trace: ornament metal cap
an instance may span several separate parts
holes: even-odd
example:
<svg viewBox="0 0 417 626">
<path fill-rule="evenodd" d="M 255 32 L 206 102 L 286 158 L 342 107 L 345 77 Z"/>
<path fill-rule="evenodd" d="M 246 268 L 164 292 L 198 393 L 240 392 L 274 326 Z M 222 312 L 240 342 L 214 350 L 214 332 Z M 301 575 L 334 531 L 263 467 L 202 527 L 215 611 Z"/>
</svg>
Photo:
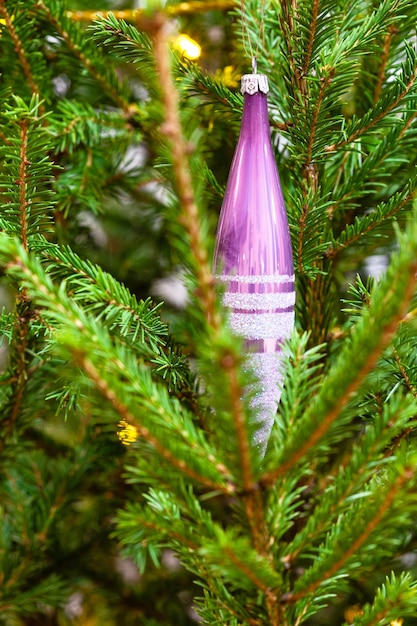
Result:
<svg viewBox="0 0 417 626">
<path fill-rule="evenodd" d="M 245 93 L 252 95 L 258 92 L 263 92 L 261 93 L 268 94 L 269 88 L 267 77 L 262 74 L 253 73 L 255 74 L 246 74 L 242 76 L 241 81 L 241 92 L 244 96 Z"/>
</svg>

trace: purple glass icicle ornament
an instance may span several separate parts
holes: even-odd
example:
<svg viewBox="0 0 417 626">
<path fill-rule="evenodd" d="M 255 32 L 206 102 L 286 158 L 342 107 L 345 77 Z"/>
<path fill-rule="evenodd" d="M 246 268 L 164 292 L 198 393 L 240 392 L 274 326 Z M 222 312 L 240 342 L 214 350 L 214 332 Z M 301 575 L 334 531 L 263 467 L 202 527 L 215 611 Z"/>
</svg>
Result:
<svg viewBox="0 0 417 626">
<path fill-rule="evenodd" d="M 295 299 L 293 262 L 288 224 L 280 182 L 270 136 L 267 103 L 268 82 L 266 76 L 254 73 L 243 76 L 241 90 L 244 95 L 243 114 L 240 135 L 232 163 L 219 219 L 214 260 L 216 279 L 226 284 L 222 302 L 230 309 L 229 324 L 234 333 L 245 338 L 246 366 L 254 372 L 259 380 L 256 394 L 250 400 L 257 424 L 255 442 L 264 454 L 280 398 L 283 378 L 282 365 L 282 342 L 289 337 L 294 325 L 294 309 Z"/>
</svg>

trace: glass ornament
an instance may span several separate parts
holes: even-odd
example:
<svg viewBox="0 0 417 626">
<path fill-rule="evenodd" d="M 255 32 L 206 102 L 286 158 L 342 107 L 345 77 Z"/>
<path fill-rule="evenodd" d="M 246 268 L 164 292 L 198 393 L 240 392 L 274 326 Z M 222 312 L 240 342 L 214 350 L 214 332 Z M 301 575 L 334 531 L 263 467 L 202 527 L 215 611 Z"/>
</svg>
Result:
<svg viewBox="0 0 417 626">
<path fill-rule="evenodd" d="M 270 135 L 267 102 L 268 82 L 266 76 L 255 73 L 243 75 L 241 91 L 244 96 L 243 113 L 240 134 L 230 170 L 224 199 L 220 213 L 214 258 L 214 270 L 217 281 L 224 283 L 223 304 L 229 311 L 229 325 L 234 333 L 244 338 L 245 366 L 254 372 L 259 381 L 255 389 L 250 389 L 250 405 L 256 425 L 255 442 L 264 454 L 280 398 L 283 379 L 282 343 L 291 333 L 294 326 L 294 307 L 295 303 L 294 272 L 290 236 L 282 191 Z"/>
</svg>

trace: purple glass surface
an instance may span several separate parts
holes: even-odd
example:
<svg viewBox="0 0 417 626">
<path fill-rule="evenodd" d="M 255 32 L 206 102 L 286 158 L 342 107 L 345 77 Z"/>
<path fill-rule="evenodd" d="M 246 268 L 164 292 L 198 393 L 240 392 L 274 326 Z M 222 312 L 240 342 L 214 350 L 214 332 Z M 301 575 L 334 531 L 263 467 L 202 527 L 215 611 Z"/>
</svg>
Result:
<svg viewBox="0 0 417 626">
<path fill-rule="evenodd" d="M 267 96 L 260 91 L 252 95 L 245 94 L 244 106 L 240 136 L 231 167 L 219 221 L 214 264 L 226 274 L 273 275 L 277 273 L 289 275 L 293 273 L 292 253 L 286 212 L 270 136 L 267 103 Z"/>
<path fill-rule="evenodd" d="M 241 132 L 232 163 L 219 220 L 214 261 L 216 279 L 226 284 L 222 302 L 230 309 L 229 324 L 233 331 L 244 338 L 247 351 L 246 366 L 257 374 L 259 381 L 250 405 L 257 425 L 256 442 L 264 453 L 273 423 L 280 396 L 283 377 L 281 344 L 290 334 L 294 325 L 294 304 L 295 300 L 293 262 L 288 224 L 280 182 L 270 136 L 266 95 L 257 90 L 254 94 L 245 93 Z"/>
</svg>

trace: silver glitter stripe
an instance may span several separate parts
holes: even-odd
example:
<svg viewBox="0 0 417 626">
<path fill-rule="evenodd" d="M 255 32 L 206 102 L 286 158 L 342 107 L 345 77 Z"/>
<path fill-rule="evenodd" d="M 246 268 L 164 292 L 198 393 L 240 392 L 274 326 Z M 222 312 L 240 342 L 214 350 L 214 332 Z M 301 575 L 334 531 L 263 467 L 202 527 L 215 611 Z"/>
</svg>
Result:
<svg viewBox="0 0 417 626">
<path fill-rule="evenodd" d="M 290 292 L 278 293 L 251 293 L 247 294 L 241 293 L 233 293 L 225 292 L 223 295 L 223 305 L 235 308 L 258 310 L 260 309 L 287 308 L 295 305 L 295 291 Z"/>
<path fill-rule="evenodd" d="M 290 282 L 294 283 L 295 275 L 277 274 L 275 275 L 252 275 L 248 276 L 244 275 L 215 275 L 216 280 L 223 282 L 235 282 L 243 284 L 252 284 L 273 283 L 278 284 Z"/>
<path fill-rule="evenodd" d="M 294 312 L 276 313 L 258 313 L 248 314 L 234 313 L 232 310 L 229 320 L 230 327 L 236 334 L 249 339 L 264 339 L 272 337 L 279 338 L 285 338 L 289 336 L 294 326 Z"/>
<path fill-rule="evenodd" d="M 236 314 L 252 315 L 257 314 L 267 313 L 271 314 L 286 313 L 293 312 L 295 306 L 290 306 L 285 308 L 281 308 L 269 309 L 269 308 L 261 310 L 259 309 L 254 309 L 250 310 L 246 309 L 240 309 L 234 308 L 233 311 Z"/>
</svg>

